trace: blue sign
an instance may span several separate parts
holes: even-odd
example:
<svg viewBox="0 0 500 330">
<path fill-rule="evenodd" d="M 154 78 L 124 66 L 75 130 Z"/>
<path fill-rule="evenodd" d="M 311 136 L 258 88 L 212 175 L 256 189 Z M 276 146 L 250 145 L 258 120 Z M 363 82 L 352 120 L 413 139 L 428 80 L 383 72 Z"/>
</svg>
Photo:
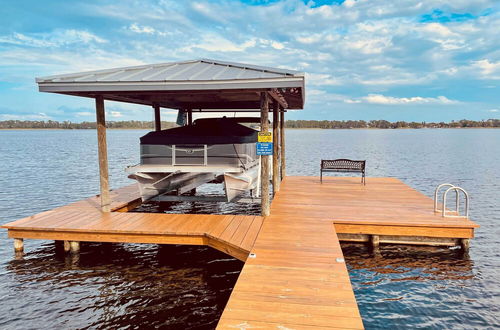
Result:
<svg viewBox="0 0 500 330">
<path fill-rule="evenodd" d="M 257 155 L 264 155 L 266 156 L 273 155 L 273 143 L 271 142 L 259 142 L 257 143 L 256 144 L 256 149 Z"/>
</svg>

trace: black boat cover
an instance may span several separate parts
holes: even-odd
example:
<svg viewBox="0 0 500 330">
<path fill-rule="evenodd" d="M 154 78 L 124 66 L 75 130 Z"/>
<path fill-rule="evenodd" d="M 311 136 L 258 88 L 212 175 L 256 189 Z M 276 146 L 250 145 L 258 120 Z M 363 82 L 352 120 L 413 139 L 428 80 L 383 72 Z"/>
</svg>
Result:
<svg viewBox="0 0 500 330">
<path fill-rule="evenodd" d="M 179 127 L 160 131 L 152 131 L 140 138 L 141 145 L 178 145 L 195 144 L 199 145 L 230 144 L 257 143 L 257 131 L 237 123 L 235 119 L 223 117 L 224 118 L 217 118 L 197 119 L 192 125 Z"/>
</svg>

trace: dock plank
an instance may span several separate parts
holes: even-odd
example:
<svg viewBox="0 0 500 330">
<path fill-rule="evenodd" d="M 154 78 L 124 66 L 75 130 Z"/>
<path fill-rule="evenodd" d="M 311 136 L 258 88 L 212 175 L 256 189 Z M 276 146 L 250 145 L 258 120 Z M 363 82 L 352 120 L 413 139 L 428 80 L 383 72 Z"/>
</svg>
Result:
<svg viewBox="0 0 500 330">
<path fill-rule="evenodd" d="M 286 177 L 271 204 L 271 215 L 265 218 L 258 216 L 226 215 L 125 213 L 136 205 L 139 197 L 137 189 L 134 185 L 111 191 L 113 213 L 100 212 L 100 198 L 96 196 L 3 225 L 9 232 L 9 237 L 20 238 L 108 242 L 208 245 L 246 262 L 220 320 L 217 328 L 245 328 L 359 329 L 363 327 L 338 238 L 349 239 L 350 235 L 380 235 L 380 242 L 385 234 L 386 242 L 401 242 L 396 238 L 400 237 L 412 244 L 412 238 L 422 238 L 425 245 L 431 239 L 443 239 L 442 244 L 453 244 L 462 239 L 472 238 L 477 224 L 466 218 L 444 218 L 433 212 L 433 200 L 394 178 L 368 178 L 366 186 L 361 185 L 358 178 L 340 177 L 326 177 L 322 185 L 317 177 Z"/>
</svg>

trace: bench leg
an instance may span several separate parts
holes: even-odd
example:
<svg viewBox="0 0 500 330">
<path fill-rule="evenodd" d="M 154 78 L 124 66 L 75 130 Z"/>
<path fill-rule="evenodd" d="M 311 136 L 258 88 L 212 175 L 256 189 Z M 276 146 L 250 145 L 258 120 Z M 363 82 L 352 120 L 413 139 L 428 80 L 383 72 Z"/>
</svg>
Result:
<svg viewBox="0 0 500 330">
<path fill-rule="evenodd" d="M 322 170 L 320 170 L 320 183 L 322 183 Z"/>
</svg>

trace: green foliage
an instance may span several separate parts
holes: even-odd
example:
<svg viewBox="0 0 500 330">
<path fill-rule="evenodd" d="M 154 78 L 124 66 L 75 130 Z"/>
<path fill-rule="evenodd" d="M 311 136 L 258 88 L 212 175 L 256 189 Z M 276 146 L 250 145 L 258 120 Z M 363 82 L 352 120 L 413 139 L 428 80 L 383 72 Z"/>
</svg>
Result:
<svg viewBox="0 0 500 330">
<path fill-rule="evenodd" d="M 466 120 L 464 119 L 459 121 L 453 121 L 449 123 L 439 122 L 440 123 L 424 122 L 407 122 L 403 121 L 391 122 L 384 120 L 373 120 L 369 121 L 359 120 L 355 121 L 351 120 L 343 121 L 332 121 L 324 120 L 320 121 L 314 120 L 290 120 L 286 121 L 286 128 L 310 128 L 333 129 L 345 129 L 368 128 L 386 129 L 407 128 L 412 128 L 416 129 L 421 128 L 466 128 L 471 127 L 492 128 L 496 128 L 500 127 L 500 119 L 491 119 L 479 121 Z"/>
<path fill-rule="evenodd" d="M 333 129 L 345 129 L 368 128 L 386 129 L 409 128 L 467 128 L 471 127 L 492 128 L 496 128 L 500 127 L 500 119 L 491 119 L 479 121 L 466 120 L 464 119 L 459 121 L 452 121 L 449 123 L 441 122 L 437 123 L 427 122 L 407 122 L 403 121 L 391 122 L 384 120 L 373 120 L 369 121 L 359 120 L 335 121 L 321 120 L 290 120 L 286 121 L 286 128 L 310 128 Z M 0 121 L 0 129 L 96 129 L 96 122 L 91 122 L 73 123 L 69 121 L 60 122 L 51 120 L 47 121 L 32 121 L 9 120 L 5 121 Z M 145 129 L 154 130 L 154 124 L 150 121 L 106 121 L 107 128 L 116 129 Z M 178 126 L 175 123 L 162 121 L 162 130 Z"/>
<path fill-rule="evenodd" d="M 74 123 L 67 121 L 60 122 L 51 120 L 47 121 L 32 121 L 10 120 L 5 121 L 0 121 L 0 129 L 96 129 L 96 122 L 88 122 Z M 107 121 L 106 124 L 107 128 L 116 129 L 147 129 L 154 130 L 154 124 L 150 121 Z M 178 126 L 175 123 L 171 122 L 162 121 L 162 130 Z"/>
</svg>

